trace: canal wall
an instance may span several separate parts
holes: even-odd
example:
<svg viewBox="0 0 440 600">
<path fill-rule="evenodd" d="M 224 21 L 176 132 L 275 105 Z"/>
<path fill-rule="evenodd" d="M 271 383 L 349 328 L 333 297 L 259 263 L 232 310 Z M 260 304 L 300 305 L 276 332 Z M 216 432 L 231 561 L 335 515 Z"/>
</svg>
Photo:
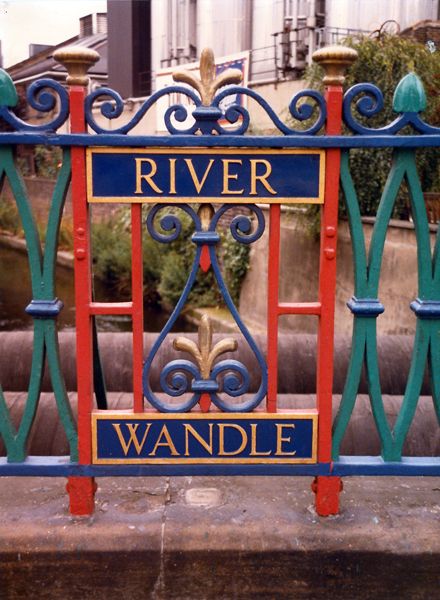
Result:
<svg viewBox="0 0 440 600">
<path fill-rule="evenodd" d="M 34 217 L 38 223 L 46 223 L 47 221 L 50 203 L 55 186 L 55 180 L 31 176 L 23 178 Z M 100 204 L 93 205 L 93 218 L 99 221 L 104 220 L 113 214 L 119 207 L 118 205 Z M 63 220 L 72 221 L 72 212 L 71 189 L 69 186 L 67 193 L 65 206 L 63 214 Z M 2 194 L 3 199 L 15 204 L 15 200 L 7 178 L 6 178 L 3 185 Z"/>
<path fill-rule="evenodd" d="M 379 335 L 414 335 L 416 318 L 408 306 L 417 296 L 417 248 L 414 227 L 411 222 L 392 220 L 388 229 L 383 258 L 379 292 L 379 300 L 385 305 L 385 311 L 377 320 Z M 280 302 L 297 302 L 318 301 L 319 264 L 319 241 L 310 234 L 304 217 L 295 211 L 284 211 L 282 215 L 280 269 Z M 243 284 L 240 299 L 240 314 L 250 326 L 265 327 L 267 311 L 267 282 L 268 226 L 260 240 L 251 246 L 250 267 Z M 335 327 L 336 334 L 345 336 L 351 333 L 353 318 L 345 303 L 352 297 L 354 289 L 352 249 L 348 221 L 340 221 L 338 234 Z M 280 331 L 303 333 L 317 333 L 317 318 L 312 316 L 284 316 L 279 319 Z M 375 218 L 363 217 L 364 231 L 368 248 L 373 230 Z M 430 225 L 431 241 L 433 245 L 437 229 L 437 225 Z M 269 211 L 265 210 L 266 224 Z"/>
</svg>

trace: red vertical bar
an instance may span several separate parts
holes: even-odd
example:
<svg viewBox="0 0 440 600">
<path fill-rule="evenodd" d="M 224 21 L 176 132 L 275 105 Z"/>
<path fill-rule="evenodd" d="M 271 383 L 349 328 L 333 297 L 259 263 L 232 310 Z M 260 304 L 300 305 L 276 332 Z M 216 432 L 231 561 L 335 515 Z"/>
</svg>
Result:
<svg viewBox="0 0 440 600">
<path fill-rule="evenodd" d="M 267 408 L 267 412 L 276 412 L 277 408 L 278 359 L 278 316 L 279 294 L 279 273 L 280 251 L 280 218 L 281 208 L 279 204 L 271 204 L 270 209 L 269 242 L 268 265 L 268 275 L 267 280 L 268 284 L 267 295 L 267 355 L 268 377 Z"/>
<path fill-rule="evenodd" d="M 326 150 L 325 202 L 322 209 L 320 259 L 319 299 L 321 306 L 321 312 L 319 320 L 317 374 L 317 400 L 319 413 L 318 436 L 318 462 L 331 463 L 332 427 L 332 398 L 334 347 L 334 324 L 336 281 L 336 263 L 340 164 L 340 148 Z M 342 104 L 343 94 L 342 85 L 346 69 L 357 59 L 357 51 L 341 46 L 334 46 L 320 49 L 313 54 L 313 60 L 324 67 L 325 74 L 323 81 L 326 86 L 327 119 L 326 132 L 328 136 L 341 134 L 342 121 Z M 312 488 L 316 494 L 315 505 L 317 513 L 323 517 L 339 512 L 339 493 L 342 488 L 342 483 L 339 477 L 329 476 L 317 476 Z"/>
<path fill-rule="evenodd" d="M 90 243 L 89 211 L 86 196 L 86 181 L 85 148 L 72 147 L 72 202 L 74 233 L 74 267 L 76 318 L 76 346 L 77 368 L 78 412 L 79 459 L 80 464 L 89 464 L 91 460 L 91 417 L 93 393 L 93 368 L 92 333 L 89 307 L 92 299 L 91 290 Z M 71 127 L 72 134 L 86 132 L 84 112 L 84 103 L 85 89 L 81 86 L 70 86 L 70 95 Z"/>
<path fill-rule="evenodd" d="M 325 202 L 322 210 L 321 229 L 319 299 L 321 306 L 321 315 L 319 319 L 317 369 L 317 400 L 319 412 L 318 451 L 318 462 L 331 462 L 332 399 L 334 344 L 334 323 L 336 280 L 336 262 L 340 160 L 340 149 L 328 149 L 326 155 Z M 335 135 L 341 132 L 342 86 L 329 86 L 326 91 L 327 111 L 328 111 L 326 135 Z"/>
<path fill-rule="evenodd" d="M 131 209 L 132 243 L 132 319 L 133 345 L 133 406 L 134 412 L 143 412 L 144 408 L 143 401 L 142 378 L 143 354 L 143 268 L 142 245 L 142 204 L 132 204 Z"/>
<path fill-rule="evenodd" d="M 90 464 L 92 459 L 91 450 L 91 415 L 93 403 L 93 364 L 92 331 L 90 313 L 90 305 L 92 298 L 90 246 L 89 210 L 86 198 L 86 169 L 84 148 L 72 147 L 72 207 L 74 230 L 74 271 L 76 318 L 77 389 L 78 397 L 78 430 L 79 464 Z M 70 512 L 74 515 L 88 515 L 93 513 L 96 487 L 93 477 L 69 477 L 67 487 L 70 500 Z M 84 108 L 85 87 L 75 85 L 70 87 L 70 127 L 72 133 L 81 133 L 86 131 Z"/>
</svg>

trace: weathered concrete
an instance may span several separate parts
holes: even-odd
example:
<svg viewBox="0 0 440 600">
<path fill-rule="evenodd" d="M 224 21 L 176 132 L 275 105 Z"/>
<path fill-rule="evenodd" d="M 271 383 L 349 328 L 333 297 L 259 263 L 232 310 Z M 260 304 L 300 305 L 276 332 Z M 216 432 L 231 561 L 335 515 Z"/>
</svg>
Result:
<svg viewBox="0 0 440 600">
<path fill-rule="evenodd" d="M 379 292 L 379 298 L 385 306 L 385 312 L 378 317 L 378 330 L 380 335 L 397 334 L 414 334 L 416 319 L 408 304 L 417 297 L 417 247 L 413 223 L 393 220 L 388 227 L 382 265 Z M 293 211 L 282 215 L 280 266 L 280 301 L 285 302 L 299 302 L 316 301 L 318 297 L 319 259 L 319 242 L 306 231 L 304 219 Z M 250 323 L 266 323 L 267 297 L 266 284 L 267 278 L 268 231 L 267 226 L 265 233 L 251 248 L 250 268 L 243 283 L 240 299 L 240 315 Z M 335 325 L 335 332 L 341 336 L 351 334 L 353 318 L 345 303 L 353 296 L 353 264 L 351 240 L 347 221 L 341 221 L 338 231 L 337 275 Z M 317 319 L 309 316 L 287 316 L 280 319 L 280 330 L 301 333 L 316 333 Z M 368 249 L 375 219 L 366 217 L 362 220 Z M 431 224 L 431 241 L 434 242 L 437 226 Z"/>
<path fill-rule="evenodd" d="M 68 516 L 64 481 L 37 478 L 3 479 L 0 491 L 0 597 L 5 600 L 104 598 L 180 600 L 313 599 L 368 600 L 372 598 L 416 600 L 437 598 L 440 582 L 440 479 L 425 478 L 409 479 L 387 478 L 345 479 L 340 516 L 325 519 L 317 517 L 313 509 L 309 478 L 189 478 L 99 479 L 96 514 L 91 518 L 77 519 Z"/>
</svg>

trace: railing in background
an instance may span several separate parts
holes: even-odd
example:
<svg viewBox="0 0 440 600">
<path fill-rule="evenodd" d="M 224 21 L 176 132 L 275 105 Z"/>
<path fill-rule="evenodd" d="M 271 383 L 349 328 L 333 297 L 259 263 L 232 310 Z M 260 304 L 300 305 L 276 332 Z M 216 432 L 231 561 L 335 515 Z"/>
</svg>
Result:
<svg viewBox="0 0 440 600">
<path fill-rule="evenodd" d="M 86 71 L 97 59 L 96 53 L 76 49 L 57 53 L 69 70 L 70 108 L 64 88 L 47 79 L 29 88 L 28 102 L 40 111 L 51 111 L 55 105 L 54 96 L 43 91 L 48 86 L 58 97 L 60 112 L 51 122 L 36 126 L 20 121 L 11 111 L 17 100 L 12 82 L 3 73 L 0 90 L 0 115 L 15 131 L 0 134 L 2 172 L 9 179 L 25 227 L 32 277 L 33 299 L 28 308 L 35 320 L 34 361 L 27 405 L 18 432 L 13 429 L 4 395 L 0 396 L 0 432 L 7 447 L 8 459 L 0 459 L 0 474 L 68 476 L 72 513 L 89 514 L 94 507 L 94 476 L 223 473 L 232 474 L 315 475 L 316 506 L 320 515 L 337 513 L 340 476 L 372 474 L 440 475 L 440 461 L 437 457 L 402 458 L 402 445 L 413 419 L 426 362 L 430 365 L 433 402 L 440 421 L 440 354 L 439 339 L 440 297 L 439 236 L 432 256 L 426 211 L 414 161 L 415 149 L 426 146 L 440 146 L 440 129 L 424 123 L 419 114 L 424 108 L 424 91 L 414 73 L 406 77 L 396 90 L 394 107 L 399 116 L 389 125 L 375 131 L 354 119 L 352 101 L 361 93 L 356 108 L 365 119 L 380 112 L 381 92 L 370 84 L 355 86 L 342 97 L 343 70 L 356 58 L 352 50 L 340 48 L 319 50 L 314 58 L 325 67 L 326 96 L 306 89 L 295 96 L 288 109 L 297 126 L 286 125 L 255 91 L 235 86 L 214 93 L 224 82 L 209 77 L 210 60 L 205 54 L 205 79 L 191 82 L 203 96 L 179 85 L 153 94 L 126 125 L 106 130 L 93 118 L 92 107 L 95 100 L 105 95 L 114 101 L 101 104 L 102 115 L 112 120 L 121 116 L 124 104 L 114 90 L 100 89 L 85 97 Z M 171 327 L 168 323 L 144 364 L 142 342 L 142 203 L 134 202 L 131 209 L 132 253 L 132 302 L 99 304 L 93 300 L 86 160 L 86 149 L 101 146 L 162 149 L 201 148 L 218 151 L 231 147 L 245 149 L 326 149 L 325 199 L 322 212 L 319 298 L 315 302 L 288 304 L 278 301 L 280 206 L 273 203 L 270 210 L 267 413 L 277 414 L 277 322 L 282 314 L 309 314 L 319 320 L 317 392 L 318 436 L 317 462 L 307 464 L 197 465 L 112 465 L 92 464 L 92 420 L 94 393 L 105 407 L 105 387 L 99 365 L 93 317 L 98 314 L 124 314 L 133 317 L 133 411 L 140 414 L 144 409 L 144 395 L 159 412 L 176 411 L 177 407 L 149 393 L 148 366 Z M 409 188 L 418 246 L 419 284 L 418 296 L 410 306 L 418 319 L 412 365 L 402 409 L 392 430 L 383 409 L 377 360 L 376 318 L 384 308 L 377 296 L 384 239 L 397 192 L 404 178 Z M 170 399 L 191 391 L 191 399 L 177 409 L 188 411 L 199 402 L 202 411 L 209 411 L 211 402 L 222 410 L 247 411 L 262 405 L 266 391 L 266 364 L 231 300 L 220 269 L 215 248 L 219 241 L 216 229 L 220 216 L 232 205 L 224 205 L 216 211 L 206 204 L 197 212 L 187 204 L 177 204 L 196 223 L 192 241 L 197 247 L 192 270 L 170 323 L 182 309 L 198 268 L 212 268 L 226 303 L 261 367 L 261 386 L 254 398 L 239 405 L 226 404 L 217 397 L 216 377 L 224 367 L 224 386 L 233 398 L 245 392 L 246 366 L 232 360 L 215 363 L 214 358 L 235 348 L 226 338 L 219 348 L 213 345 L 209 322 L 203 322 L 198 346 L 176 339 L 175 350 L 187 350 L 194 360 L 167 365 L 162 372 L 162 387 Z M 70 173 L 69 150 L 71 154 L 74 214 L 78 376 L 78 438 L 64 388 L 57 355 L 56 316 L 62 307 L 54 292 L 54 268 L 57 234 Z M 348 306 L 354 315 L 352 356 L 341 406 L 332 433 L 333 323 L 335 284 L 339 177 L 340 171 L 349 216 L 355 262 L 355 292 Z M 13 146 L 18 143 L 59 145 L 65 154 L 52 203 L 44 255 L 20 178 L 13 161 Z M 368 257 L 365 250 L 360 214 L 349 170 L 349 150 L 358 147 L 372 148 L 395 147 L 394 163 L 382 198 Z M 60 417 L 71 444 L 71 457 L 25 457 L 25 448 L 38 402 L 46 347 Z M 357 394 L 361 369 L 366 364 L 373 414 L 383 447 L 383 457 L 339 457 L 339 445 L 350 418 Z M 170 136 L 127 135 L 161 96 L 177 92 L 187 95 L 195 105 L 189 125 L 187 108 L 172 105 L 164 116 Z M 219 102 L 229 94 L 246 94 L 261 105 L 283 136 L 247 136 L 250 114 L 241 106 L 231 106 L 222 114 Z M 246 215 L 234 218 L 230 228 L 237 241 L 254 242 L 265 228 L 258 207 L 247 205 L 257 218 L 256 227 Z M 165 206 L 157 205 L 149 212 L 148 231 L 165 243 L 179 234 L 179 221 L 175 212 L 160 218 L 161 230 L 155 228 L 154 217 Z M 71 134 L 59 134 L 55 132 L 70 116 Z M 342 114 L 351 135 L 341 135 Z M 410 125 L 416 134 L 394 135 Z M 86 133 L 88 125 L 95 133 Z"/>
</svg>

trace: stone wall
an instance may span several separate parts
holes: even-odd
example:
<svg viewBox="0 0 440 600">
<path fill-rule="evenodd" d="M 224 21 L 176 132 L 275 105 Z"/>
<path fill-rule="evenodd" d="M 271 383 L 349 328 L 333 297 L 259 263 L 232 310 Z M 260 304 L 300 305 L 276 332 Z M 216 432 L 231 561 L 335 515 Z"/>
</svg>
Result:
<svg viewBox="0 0 440 600">
<path fill-rule="evenodd" d="M 414 228 L 410 222 L 392 221 L 388 231 L 384 254 L 379 292 L 379 298 L 386 310 L 378 319 L 379 334 L 414 334 L 416 318 L 408 305 L 417 295 L 417 252 Z M 281 235 L 280 282 L 280 302 L 299 302 L 316 301 L 318 297 L 319 253 L 319 241 L 313 239 L 305 228 L 305 222 L 293 211 L 283 213 Z M 268 226 L 261 239 L 252 246 L 250 268 L 243 285 L 240 300 L 240 313 L 248 324 L 259 330 L 266 326 Z M 335 327 L 336 334 L 345 335 L 351 333 L 352 317 L 345 303 L 353 296 L 353 273 L 351 244 L 348 223 L 343 220 L 339 226 Z M 283 316 L 279 321 L 281 331 L 304 333 L 316 333 L 317 319 L 312 316 Z M 374 218 L 364 218 L 364 229 L 368 245 L 372 233 Z M 435 226 L 431 226 L 433 242 L 435 235 Z M 264 211 L 268 223 L 268 212 Z"/>
</svg>

